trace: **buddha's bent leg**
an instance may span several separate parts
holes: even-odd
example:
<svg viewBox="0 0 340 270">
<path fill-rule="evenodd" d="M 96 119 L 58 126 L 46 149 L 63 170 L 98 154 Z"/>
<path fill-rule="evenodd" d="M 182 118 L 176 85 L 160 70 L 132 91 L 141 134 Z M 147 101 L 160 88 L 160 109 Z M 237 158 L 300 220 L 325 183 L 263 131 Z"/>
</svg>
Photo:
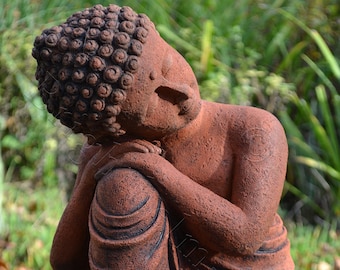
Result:
<svg viewBox="0 0 340 270">
<path fill-rule="evenodd" d="M 91 269 L 173 269 L 173 265 L 171 261 L 172 255 L 169 256 L 169 224 L 164 205 L 157 191 L 142 174 L 132 169 L 116 169 L 99 180 L 92 203 L 89 216 L 89 228 L 90 234 L 89 257 Z"/>
</svg>

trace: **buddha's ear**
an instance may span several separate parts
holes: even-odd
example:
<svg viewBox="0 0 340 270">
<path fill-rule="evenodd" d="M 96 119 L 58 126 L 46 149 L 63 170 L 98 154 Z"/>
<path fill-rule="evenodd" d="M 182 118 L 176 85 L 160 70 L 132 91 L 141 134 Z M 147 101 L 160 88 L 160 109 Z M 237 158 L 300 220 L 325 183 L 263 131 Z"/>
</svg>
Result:
<svg viewBox="0 0 340 270">
<path fill-rule="evenodd" d="M 185 85 L 172 83 L 168 81 L 164 83 L 155 90 L 159 97 L 172 103 L 173 104 L 177 104 L 190 98 L 188 86 Z"/>
</svg>

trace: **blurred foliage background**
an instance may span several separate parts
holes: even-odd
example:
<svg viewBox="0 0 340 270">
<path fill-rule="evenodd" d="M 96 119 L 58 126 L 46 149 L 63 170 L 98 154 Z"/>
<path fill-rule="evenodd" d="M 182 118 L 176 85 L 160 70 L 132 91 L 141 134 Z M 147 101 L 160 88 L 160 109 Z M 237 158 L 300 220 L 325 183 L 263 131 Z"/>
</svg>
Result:
<svg viewBox="0 0 340 270">
<path fill-rule="evenodd" d="M 274 113 L 281 121 L 286 131 L 290 149 L 287 179 L 280 210 L 290 233 L 292 253 L 298 269 L 331 269 L 336 266 L 340 251 L 340 94 L 340 6 L 337 0 L 194 0 L 190 1 L 172 0 L 131 0 L 121 1 L 115 0 L 115 4 L 130 6 L 140 13 L 146 13 L 155 23 L 160 34 L 188 60 L 197 75 L 203 99 L 221 102 L 256 106 Z M 44 29 L 60 23 L 77 10 L 97 4 L 91 0 L 78 1 L 58 0 L 2 0 L 0 4 L 0 217 L 0 267 L 5 264 L 11 269 L 49 269 L 48 256 L 54 231 L 67 200 L 77 169 L 77 154 L 84 138 L 72 134 L 69 130 L 63 127 L 48 114 L 37 93 L 37 86 L 34 76 L 36 63 L 31 56 L 32 45 L 35 37 Z M 101 5 L 109 5 L 110 1 L 102 0 Z"/>
</svg>

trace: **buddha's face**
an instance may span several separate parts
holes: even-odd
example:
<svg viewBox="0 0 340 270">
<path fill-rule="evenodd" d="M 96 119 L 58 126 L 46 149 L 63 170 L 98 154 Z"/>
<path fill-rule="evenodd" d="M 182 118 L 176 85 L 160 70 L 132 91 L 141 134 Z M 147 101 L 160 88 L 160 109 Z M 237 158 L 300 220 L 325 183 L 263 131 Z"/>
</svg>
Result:
<svg viewBox="0 0 340 270">
<path fill-rule="evenodd" d="M 193 72 L 190 66 L 183 57 L 160 37 L 157 32 L 152 29 L 149 34 L 148 39 L 143 48 L 143 52 L 139 59 L 140 67 L 135 75 L 134 86 L 128 91 L 126 100 L 122 106 L 121 120 L 119 121 L 128 134 L 140 136 L 150 139 L 158 139 L 182 128 L 197 117 L 201 107 L 201 101 L 197 81 Z"/>
</svg>

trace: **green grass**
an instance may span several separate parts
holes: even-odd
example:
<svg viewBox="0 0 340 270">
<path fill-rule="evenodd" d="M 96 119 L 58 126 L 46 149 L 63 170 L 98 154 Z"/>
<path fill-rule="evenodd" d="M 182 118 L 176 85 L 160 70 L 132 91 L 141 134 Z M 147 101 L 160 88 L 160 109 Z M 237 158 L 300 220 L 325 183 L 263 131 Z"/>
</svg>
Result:
<svg viewBox="0 0 340 270">
<path fill-rule="evenodd" d="M 29 183 L 14 183 L 10 184 L 6 184 L 4 188 L 4 196 L 6 199 L 4 205 L 5 213 L 2 217 L 4 220 L 5 226 L 1 233 L 0 258 L 7 263 L 8 269 L 16 269 L 21 266 L 27 269 L 51 269 L 49 262 L 49 253 L 54 233 L 64 207 L 61 192 L 56 188 L 29 187 Z"/>
<path fill-rule="evenodd" d="M 334 269 L 335 258 L 339 258 L 340 250 L 340 234 L 336 231 L 335 226 L 322 227 L 302 226 L 291 223 L 287 225 L 289 233 L 289 237 L 291 242 L 291 253 L 297 270 L 318 269 L 325 269 L 323 268 L 319 268 L 322 264 L 330 266 L 326 269 Z"/>
<path fill-rule="evenodd" d="M 290 151 L 287 182 L 282 202 L 286 218 L 302 221 L 301 225 L 289 225 L 293 256 L 297 263 L 297 269 L 317 269 L 318 263 L 324 261 L 331 265 L 335 256 L 339 253 L 339 236 L 336 231 L 340 216 L 340 156 L 339 149 L 340 133 L 340 97 L 338 91 L 340 84 L 340 49 L 338 45 L 340 8 L 337 0 L 312 1 L 266 0 L 200 0 L 192 1 L 170 0 L 116 0 L 118 5 L 129 5 L 139 12 L 147 13 L 156 24 L 161 35 L 185 56 L 196 73 L 203 98 L 223 102 L 256 106 L 269 110 L 278 116 L 286 130 Z M 1 258 L 11 263 L 11 268 L 22 266 L 33 269 L 48 269 L 48 255 L 54 230 L 64 205 L 61 198 L 72 182 L 77 168 L 72 157 L 81 140 L 58 125 L 46 111 L 37 93 L 34 76 L 35 63 L 31 55 L 33 40 L 44 28 L 60 23 L 77 10 L 98 3 L 93 0 L 80 1 L 2 0 L 0 6 L 0 120 L 0 230 L 7 246 L 0 245 L 2 249 Z M 113 1 L 103 0 L 101 4 L 106 5 Z"/>
<path fill-rule="evenodd" d="M 4 205 L 5 213 L 3 217 L 6 225 L 0 237 L 0 259 L 6 262 L 9 269 L 45 269 L 51 269 L 49 262 L 49 253 L 56 227 L 65 206 L 64 194 L 56 188 L 36 187 L 30 187 L 28 183 L 7 183 L 4 188 L 4 196 L 6 199 Z M 316 269 L 321 263 L 334 264 L 334 258 L 340 254 L 340 234 L 335 229 L 334 225 L 322 227 L 303 226 L 288 222 L 287 226 L 291 243 L 291 253 L 296 264 L 296 269 L 301 270 Z"/>
</svg>

